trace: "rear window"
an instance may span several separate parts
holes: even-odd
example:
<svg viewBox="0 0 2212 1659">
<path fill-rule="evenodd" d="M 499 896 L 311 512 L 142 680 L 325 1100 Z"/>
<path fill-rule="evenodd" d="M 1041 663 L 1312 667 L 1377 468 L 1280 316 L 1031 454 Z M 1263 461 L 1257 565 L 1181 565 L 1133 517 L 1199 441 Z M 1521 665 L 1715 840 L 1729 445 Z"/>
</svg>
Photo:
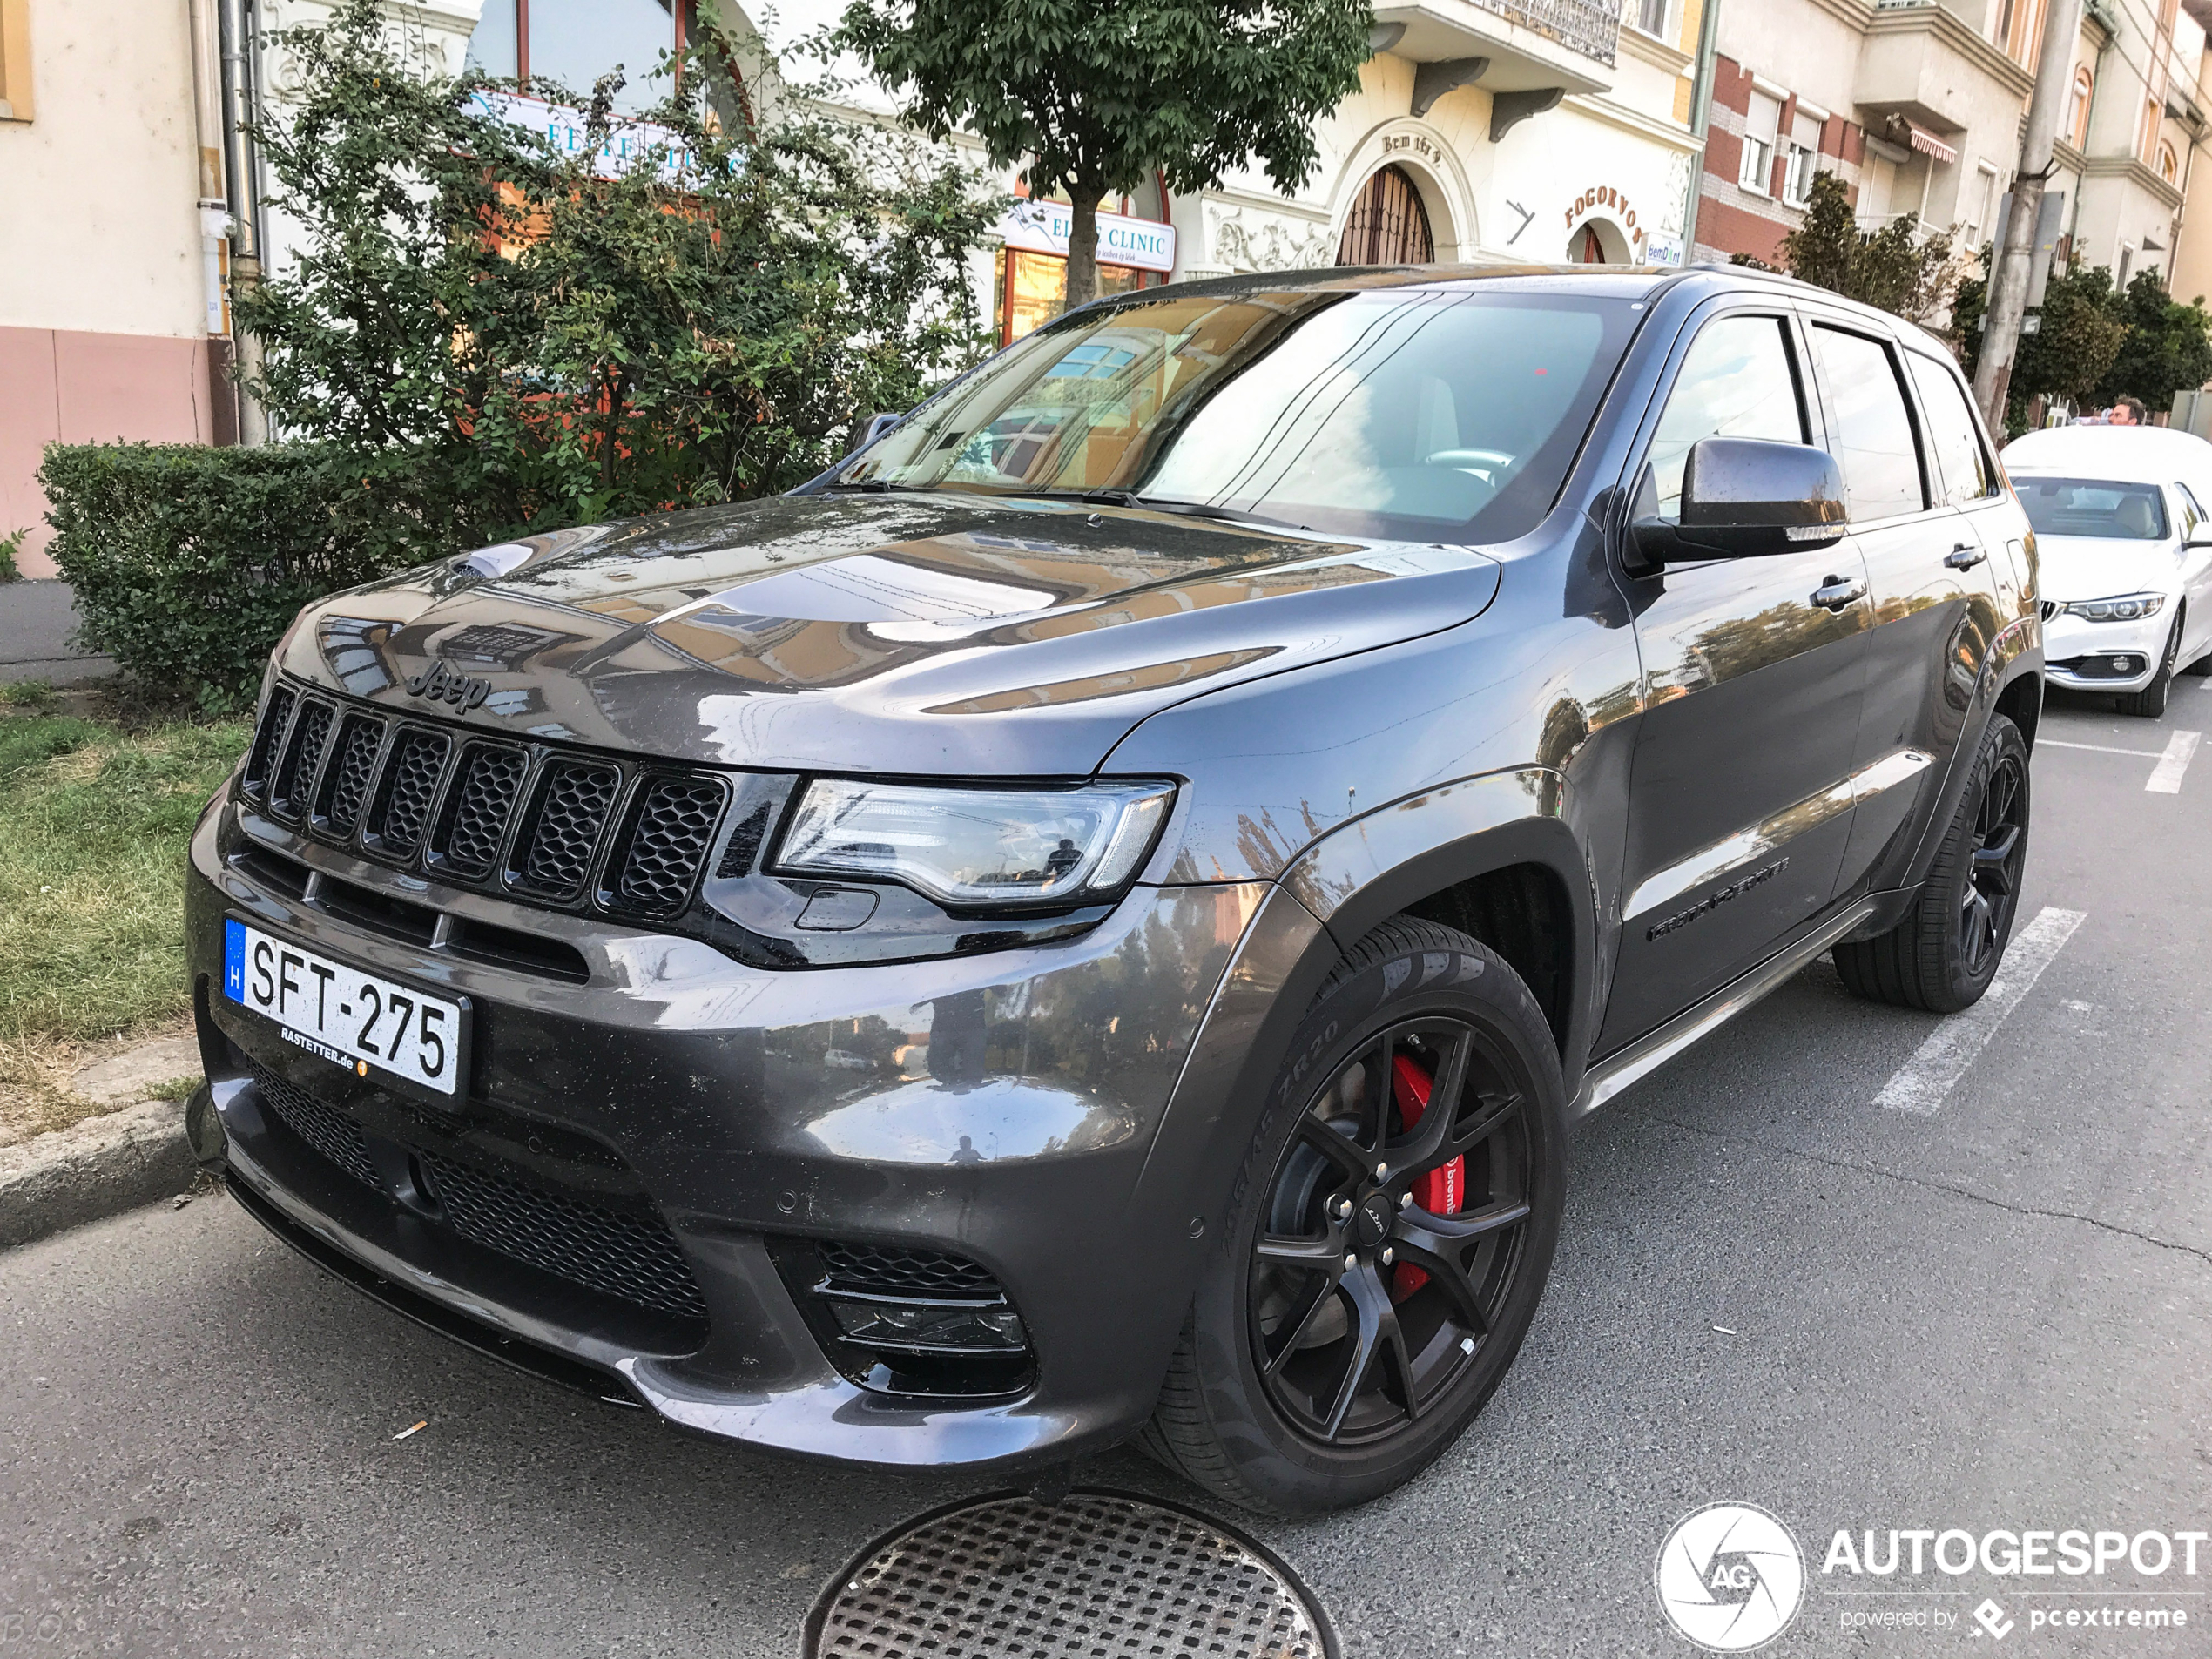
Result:
<svg viewBox="0 0 2212 1659">
<path fill-rule="evenodd" d="M 2013 482 L 2035 531 L 2042 535 L 2100 539 L 2158 541 L 2168 536 L 2168 517 L 2156 486 L 2113 481 L 2028 475 L 2014 477 Z"/>
</svg>

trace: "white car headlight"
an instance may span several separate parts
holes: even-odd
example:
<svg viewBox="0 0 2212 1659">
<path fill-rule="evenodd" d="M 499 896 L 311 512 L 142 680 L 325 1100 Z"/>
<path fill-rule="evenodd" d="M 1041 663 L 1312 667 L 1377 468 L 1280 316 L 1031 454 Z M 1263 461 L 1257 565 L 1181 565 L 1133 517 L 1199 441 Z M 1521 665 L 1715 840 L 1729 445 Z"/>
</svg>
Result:
<svg viewBox="0 0 2212 1659">
<path fill-rule="evenodd" d="M 2094 622 L 2129 621 L 2140 620 L 2156 616 L 2164 604 L 2166 595 L 2153 593 L 2139 594 L 2069 603 L 2064 608 L 2067 613 Z"/>
<path fill-rule="evenodd" d="M 937 787 L 826 779 L 812 782 L 800 801 L 773 867 L 781 873 L 898 881 L 952 907 L 1035 907 L 1074 903 L 1113 893 L 1132 878 L 1156 837 L 1174 795 L 1174 785 L 1157 782 L 1089 784 L 1058 788 Z"/>
</svg>

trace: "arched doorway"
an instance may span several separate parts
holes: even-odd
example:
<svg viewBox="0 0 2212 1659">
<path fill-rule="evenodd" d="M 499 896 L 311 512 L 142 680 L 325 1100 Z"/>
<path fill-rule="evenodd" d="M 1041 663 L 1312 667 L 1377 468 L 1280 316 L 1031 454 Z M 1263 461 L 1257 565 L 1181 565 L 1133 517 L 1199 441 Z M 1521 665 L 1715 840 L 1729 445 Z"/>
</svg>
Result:
<svg viewBox="0 0 2212 1659">
<path fill-rule="evenodd" d="M 1571 232 L 1566 255 L 1569 263 L 1598 264 L 1634 264 L 1634 255 L 1619 226 L 1607 219 L 1593 217 Z"/>
<path fill-rule="evenodd" d="M 1364 184 L 1345 219 L 1336 256 L 1339 266 L 1424 264 L 1434 261 L 1434 243 L 1428 216 L 1418 188 L 1406 171 L 1393 164 L 1382 167 Z"/>
</svg>

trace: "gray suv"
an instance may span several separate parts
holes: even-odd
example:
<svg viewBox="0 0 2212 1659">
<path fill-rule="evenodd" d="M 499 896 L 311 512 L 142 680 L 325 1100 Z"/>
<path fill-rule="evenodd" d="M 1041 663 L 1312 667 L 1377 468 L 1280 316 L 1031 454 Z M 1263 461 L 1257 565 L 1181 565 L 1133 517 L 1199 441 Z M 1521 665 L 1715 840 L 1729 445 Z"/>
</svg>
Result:
<svg viewBox="0 0 2212 1659">
<path fill-rule="evenodd" d="M 1555 1247 L 1570 1124 L 1824 952 L 1864 995 L 1940 1012 L 1973 1003 L 1995 974 L 2018 902 L 2042 672 L 2032 536 L 1952 361 L 1919 331 L 1822 291 L 1741 271 L 1394 269 L 1279 274 L 1142 291 L 1083 307 L 1001 353 L 789 496 L 523 538 L 311 605 L 273 653 L 251 752 L 198 826 L 188 876 L 190 950 L 208 1086 L 187 1107 L 195 1146 L 246 1209 L 310 1259 L 407 1315 L 533 1372 L 748 1446 L 879 1465 L 1047 1469 L 1130 1437 L 1213 1493 L 1251 1508 L 1308 1514 L 1381 1494 L 1438 1457 L 1495 1389 L 1530 1325 Z"/>
</svg>

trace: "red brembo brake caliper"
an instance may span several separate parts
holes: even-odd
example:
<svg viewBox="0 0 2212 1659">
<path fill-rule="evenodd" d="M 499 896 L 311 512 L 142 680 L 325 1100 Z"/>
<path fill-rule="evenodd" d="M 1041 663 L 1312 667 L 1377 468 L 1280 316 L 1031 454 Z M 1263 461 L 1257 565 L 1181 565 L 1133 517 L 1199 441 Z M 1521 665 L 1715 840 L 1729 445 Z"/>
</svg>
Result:
<svg viewBox="0 0 2212 1659">
<path fill-rule="evenodd" d="M 1431 1213 L 1445 1217 L 1460 1213 L 1464 1199 L 1465 1162 L 1463 1155 L 1416 1177 L 1411 1190 L 1414 1202 Z M 1416 1127 L 1430 1103 L 1433 1078 L 1417 1061 L 1403 1052 L 1393 1055 L 1393 1098 L 1403 1128 L 1409 1132 Z M 1428 1282 L 1426 1271 L 1410 1264 L 1396 1264 L 1393 1274 L 1393 1299 L 1403 1301 Z"/>
</svg>

